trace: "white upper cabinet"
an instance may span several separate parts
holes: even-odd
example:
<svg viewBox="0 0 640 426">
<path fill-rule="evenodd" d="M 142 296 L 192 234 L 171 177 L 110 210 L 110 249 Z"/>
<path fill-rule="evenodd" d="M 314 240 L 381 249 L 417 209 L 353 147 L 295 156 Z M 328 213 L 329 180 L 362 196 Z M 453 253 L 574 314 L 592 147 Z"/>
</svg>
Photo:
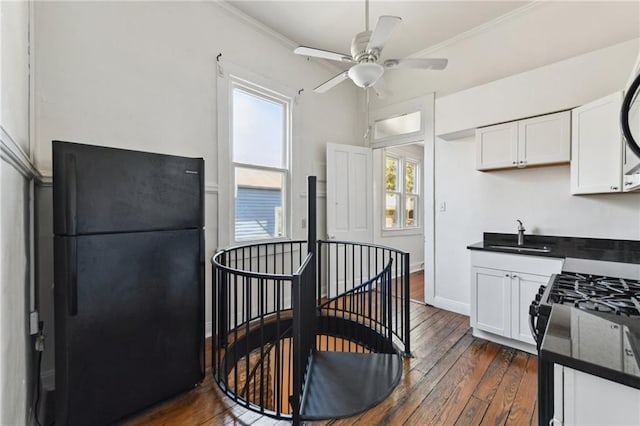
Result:
<svg viewBox="0 0 640 426">
<path fill-rule="evenodd" d="M 513 167 L 517 166 L 518 154 L 517 149 L 518 129 L 518 125 L 516 121 L 502 124 L 476 129 L 476 164 L 478 170 L 486 170 Z"/>
<path fill-rule="evenodd" d="M 476 129 L 476 169 L 485 170 L 561 163 L 570 161 L 570 114 L 567 110 L 562 112 Z"/>
<path fill-rule="evenodd" d="M 519 121 L 518 124 L 518 143 L 519 165 L 538 165 L 568 162 L 570 161 L 570 111 L 564 111 L 558 113 L 541 116 Z"/>
<path fill-rule="evenodd" d="M 619 122 L 619 118 L 623 97 L 621 91 L 576 108 L 572 112 L 572 139 L 571 184 L 571 194 L 585 194 L 622 192 L 622 164 L 623 141 Z"/>
</svg>

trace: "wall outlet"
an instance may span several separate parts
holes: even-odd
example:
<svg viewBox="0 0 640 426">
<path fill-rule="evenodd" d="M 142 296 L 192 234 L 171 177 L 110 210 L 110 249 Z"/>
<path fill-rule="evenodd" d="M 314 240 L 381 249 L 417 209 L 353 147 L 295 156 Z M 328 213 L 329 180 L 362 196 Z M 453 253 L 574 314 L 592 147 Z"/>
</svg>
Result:
<svg viewBox="0 0 640 426">
<path fill-rule="evenodd" d="M 301 221 L 301 226 L 302 228 L 306 228 L 306 220 L 304 217 Z"/>
<path fill-rule="evenodd" d="M 438 211 L 439 210 L 441 212 L 446 212 L 446 202 L 443 201 L 439 203 Z"/>
</svg>

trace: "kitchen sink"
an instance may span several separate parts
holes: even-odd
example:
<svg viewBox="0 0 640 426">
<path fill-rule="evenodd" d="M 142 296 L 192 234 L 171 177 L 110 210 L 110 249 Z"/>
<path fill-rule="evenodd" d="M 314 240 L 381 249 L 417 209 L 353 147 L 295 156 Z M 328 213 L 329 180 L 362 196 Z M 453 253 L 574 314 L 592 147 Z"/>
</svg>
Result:
<svg viewBox="0 0 640 426">
<path fill-rule="evenodd" d="M 543 253 L 547 253 L 551 252 L 551 248 L 545 246 L 541 247 L 514 246 L 498 245 L 489 245 L 488 248 L 491 248 L 503 250 L 510 250 L 520 252 L 528 252 Z"/>
</svg>

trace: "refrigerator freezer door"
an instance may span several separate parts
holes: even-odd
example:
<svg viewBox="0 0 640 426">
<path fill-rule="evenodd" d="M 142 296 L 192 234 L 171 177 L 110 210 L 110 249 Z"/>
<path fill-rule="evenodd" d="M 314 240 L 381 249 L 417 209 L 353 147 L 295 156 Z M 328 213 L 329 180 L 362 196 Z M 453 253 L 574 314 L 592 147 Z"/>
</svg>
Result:
<svg viewBox="0 0 640 426">
<path fill-rule="evenodd" d="M 179 157 L 65 142 L 53 141 L 54 213 L 54 234 L 59 235 L 82 235 L 104 233 L 197 228 L 204 226 L 203 203 L 203 186 L 204 164 L 202 159 Z"/>
<path fill-rule="evenodd" d="M 202 230 L 146 232 L 74 237 L 55 237 L 56 367 L 56 425 L 98 425 L 110 423 L 194 386 L 204 378 L 204 260 L 201 256 Z"/>
</svg>

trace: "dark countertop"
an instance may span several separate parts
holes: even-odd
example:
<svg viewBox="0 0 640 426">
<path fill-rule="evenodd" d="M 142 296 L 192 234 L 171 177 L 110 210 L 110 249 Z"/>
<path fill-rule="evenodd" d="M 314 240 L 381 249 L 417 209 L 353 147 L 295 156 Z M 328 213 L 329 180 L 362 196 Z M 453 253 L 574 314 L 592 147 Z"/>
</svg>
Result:
<svg viewBox="0 0 640 426">
<path fill-rule="evenodd" d="M 630 318 L 617 315 L 582 310 L 565 305 L 554 304 L 552 309 L 544 339 L 540 351 L 540 357 L 545 360 L 559 364 L 629 386 L 640 389 L 640 318 Z"/>
<path fill-rule="evenodd" d="M 592 238 L 565 237 L 559 236 L 531 235 L 525 234 L 525 246 L 537 248 L 546 247 L 551 249 L 549 253 L 524 251 L 521 252 L 507 249 L 500 249 L 491 246 L 517 246 L 517 234 L 484 233 L 483 241 L 467 246 L 468 249 L 506 253 L 559 258 L 568 258 L 589 259 L 625 263 L 640 264 L 640 241 L 632 240 L 623 240 Z"/>
</svg>

